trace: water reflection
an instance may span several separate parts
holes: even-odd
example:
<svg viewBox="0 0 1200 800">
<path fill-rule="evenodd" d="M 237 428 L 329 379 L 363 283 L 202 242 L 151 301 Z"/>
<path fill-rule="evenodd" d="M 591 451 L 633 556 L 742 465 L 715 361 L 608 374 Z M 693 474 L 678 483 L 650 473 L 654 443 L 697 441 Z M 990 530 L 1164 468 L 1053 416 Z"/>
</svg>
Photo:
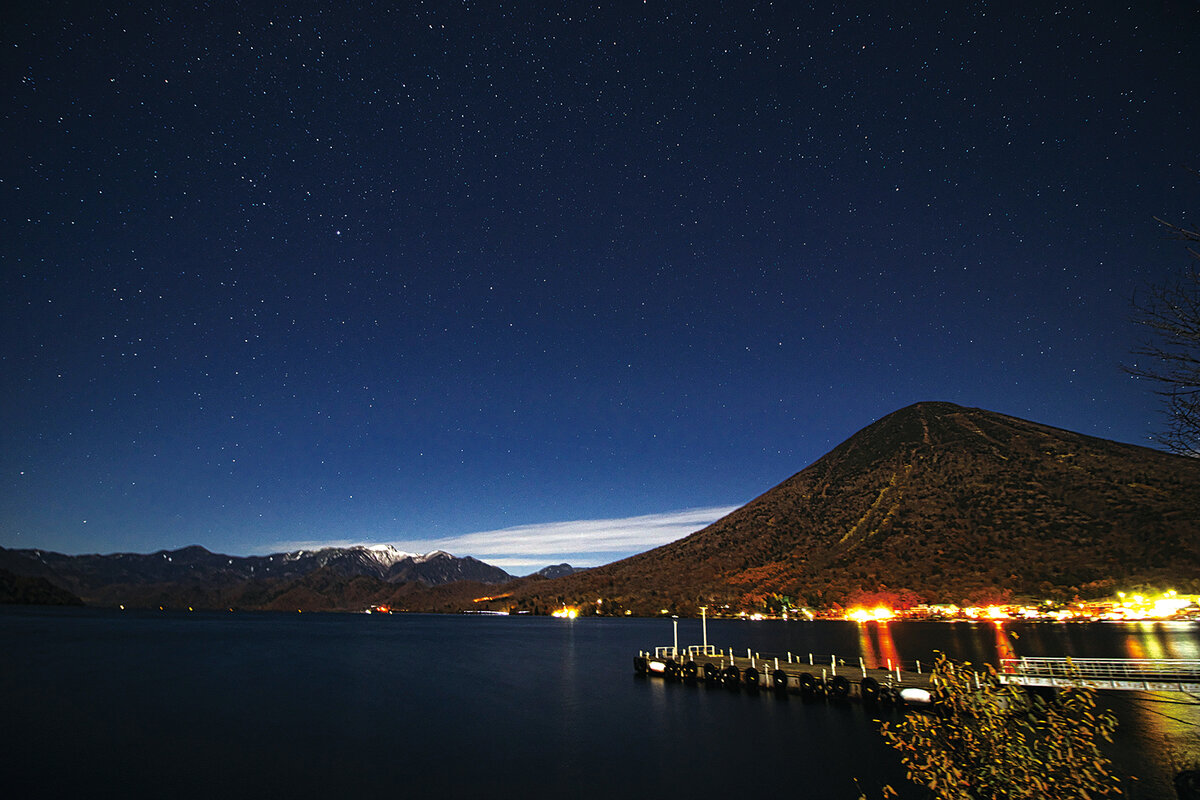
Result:
<svg viewBox="0 0 1200 800">
<path fill-rule="evenodd" d="M 901 660 L 892 635 L 891 629 L 888 622 L 884 621 L 877 624 L 877 635 L 881 665 L 889 669 L 901 666 Z"/>
<path fill-rule="evenodd" d="M 1200 638 L 1189 634 L 1195 631 L 1195 626 L 1189 623 L 1151 622 L 1145 621 L 1122 624 L 1129 634 L 1124 641 L 1124 656 L 1130 658 L 1179 659 L 1200 659 Z"/>
<path fill-rule="evenodd" d="M 944 650 L 949 657 L 975 664 L 996 662 L 995 639 L 991 629 L 992 622 L 972 622 L 952 624 L 952 644 Z"/>
<path fill-rule="evenodd" d="M 1127 657 L 1140 659 L 1150 657 L 1145 640 L 1141 637 L 1135 637 L 1131 636 L 1126 641 L 1126 653 Z"/>
<path fill-rule="evenodd" d="M 656 722 L 661 723 L 666 710 L 667 692 L 668 685 L 666 680 L 652 680 L 642 676 L 635 676 L 634 680 L 640 684 L 644 684 L 649 692 L 651 700 L 652 712 Z"/>
<path fill-rule="evenodd" d="M 888 660 L 912 670 L 917 660 L 930 665 L 938 652 L 958 661 L 997 665 L 1002 658 L 1036 657 L 1200 659 L 1200 626 L 1192 622 L 1139 622 L 1051 623 L 1008 620 L 942 623 L 894 621 L 886 622 L 809 623 L 809 628 L 794 627 L 820 642 L 804 641 L 797 649 L 836 652 L 852 664 L 851 657 L 862 657 L 865 667 L 885 669 Z M 765 638 L 759 645 L 764 652 L 773 647 Z M 828 662 L 828 655 L 818 655 L 818 660 Z M 819 635 L 816 627 L 825 626 Z"/>
<path fill-rule="evenodd" d="M 1159 629 L 1165 637 L 1169 637 L 1172 658 L 1189 659 L 1200 659 L 1200 636 L 1188 634 L 1196 632 L 1196 627 L 1193 623 L 1179 622 L 1167 622 L 1159 624 Z"/>
<path fill-rule="evenodd" d="M 1004 621 L 997 620 L 992 623 L 994 628 L 994 642 L 999 660 L 1010 659 L 1014 659 L 1018 657 L 1016 651 L 1009 638 L 1016 639 L 1020 636 L 1014 631 L 1007 630 Z"/>
<path fill-rule="evenodd" d="M 1195 763 L 1200 754 L 1200 707 L 1186 695 L 1174 693 L 1101 692 L 1100 703 L 1117 714 L 1120 724 L 1115 733 L 1115 760 L 1130 774 L 1138 776 L 1139 780 L 1129 795 L 1135 798 L 1172 796 L 1168 787 L 1169 778 L 1180 769 Z"/>
<path fill-rule="evenodd" d="M 870 622 L 858 622 L 859 642 L 859 653 L 864 665 L 869 669 L 892 669 L 903 665 L 887 620 Z"/>
<path fill-rule="evenodd" d="M 1012 634 L 1017 637 L 1021 645 L 1021 654 L 1026 655 L 1045 655 L 1050 654 L 1066 656 L 1076 655 L 1073 651 L 1063 634 L 1067 627 L 1065 623 L 1045 623 L 1043 624 L 1034 624 L 1012 625 L 1010 629 Z"/>
<path fill-rule="evenodd" d="M 878 668 L 877 657 L 870 636 L 867 622 L 857 622 L 859 638 L 859 649 L 860 657 L 867 668 L 872 669 Z"/>
</svg>

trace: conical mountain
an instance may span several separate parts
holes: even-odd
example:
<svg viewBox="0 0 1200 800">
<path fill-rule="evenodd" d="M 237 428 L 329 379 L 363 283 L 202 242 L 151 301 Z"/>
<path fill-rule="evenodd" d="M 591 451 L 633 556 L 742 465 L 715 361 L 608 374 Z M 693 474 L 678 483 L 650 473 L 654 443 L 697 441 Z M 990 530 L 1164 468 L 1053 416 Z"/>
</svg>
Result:
<svg viewBox="0 0 1200 800">
<path fill-rule="evenodd" d="M 786 596 L 792 603 L 822 606 L 884 596 L 897 601 L 957 602 L 1018 597 L 1095 597 L 1144 583 L 1200 591 L 1200 461 L 1096 438 L 992 412 L 927 401 L 899 410 L 863 429 L 815 463 L 734 512 L 687 538 L 607 566 L 515 593 L 514 601 L 527 606 L 548 602 L 604 602 L 639 613 L 694 610 L 697 605 L 773 606 Z"/>
</svg>

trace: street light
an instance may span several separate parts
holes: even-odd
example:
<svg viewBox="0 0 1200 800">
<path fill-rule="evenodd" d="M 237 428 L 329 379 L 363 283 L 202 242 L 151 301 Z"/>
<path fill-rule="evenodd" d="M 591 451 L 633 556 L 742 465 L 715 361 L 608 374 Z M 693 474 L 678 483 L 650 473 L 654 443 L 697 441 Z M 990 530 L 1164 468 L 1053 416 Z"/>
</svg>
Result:
<svg viewBox="0 0 1200 800">
<path fill-rule="evenodd" d="M 673 652 L 676 656 L 678 653 L 678 616 L 672 615 L 674 639 L 673 642 Z"/>
<path fill-rule="evenodd" d="M 704 651 L 707 655 L 707 645 L 706 612 L 706 607 L 703 606 L 698 608 L 700 608 L 702 615 L 702 632 L 703 636 L 702 641 L 704 647 Z"/>
</svg>

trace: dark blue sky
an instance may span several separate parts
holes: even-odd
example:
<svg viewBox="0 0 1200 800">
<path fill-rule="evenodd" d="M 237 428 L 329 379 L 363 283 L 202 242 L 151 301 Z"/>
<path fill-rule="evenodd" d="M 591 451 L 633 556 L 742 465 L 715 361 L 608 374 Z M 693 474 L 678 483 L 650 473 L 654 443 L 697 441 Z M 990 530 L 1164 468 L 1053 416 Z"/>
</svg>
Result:
<svg viewBox="0 0 1200 800">
<path fill-rule="evenodd" d="M 891 12 L 861 4 L 621 3 L 603 5 L 500 3 L 182 5 L 8 4 L 0 25 L 5 92 L 0 200 L 0 545 L 78 552 L 146 551 L 195 543 L 239 555 L 313 542 L 396 542 L 415 550 L 436 544 L 518 569 L 564 559 L 595 564 L 642 547 L 605 531 L 678 523 L 677 535 L 777 484 L 880 416 L 917 400 L 952 400 L 1124 442 L 1146 443 L 1162 423 L 1151 391 L 1119 370 L 1139 335 L 1127 320 L 1134 292 L 1171 277 L 1187 260 L 1152 217 L 1184 222 L 1200 205 L 1200 182 L 1182 168 L 1200 166 L 1200 6 L 1184 3 L 937 3 Z M 519 545 L 462 536 L 525 525 Z"/>
</svg>

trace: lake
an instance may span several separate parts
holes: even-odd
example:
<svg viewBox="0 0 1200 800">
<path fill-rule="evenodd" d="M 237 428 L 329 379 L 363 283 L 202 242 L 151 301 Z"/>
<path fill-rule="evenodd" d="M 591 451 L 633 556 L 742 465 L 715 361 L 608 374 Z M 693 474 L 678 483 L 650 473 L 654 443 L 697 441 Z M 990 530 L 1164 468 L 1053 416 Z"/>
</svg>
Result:
<svg viewBox="0 0 1200 800">
<path fill-rule="evenodd" d="M 904 783 L 896 758 L 879 738 L 872 714 L 856 704 L 836 705 L 635 677 L 631 660 L 636 651 L 672 642 L 671 620 L 459 616 L 156 612 L 0 607 L 0 753 L 5 797 L 560 797 L 607 798 L 647 796 L 857 798 L 856 777 L 874 798 L 881 782 Z M 995 661 L 997 654 L 1200 658 L 1200 623 L 1051 624 L 806 622 L 709 620 L 708 639 L 719 646 L 819 659 L 835 652 L 849 663 L 932 660 L 936 650 L 977 663 Z M 1122 720 L 1114 753 L 1121 767 L 1138 775 L 1131 798 L 1170 798 L 1171 750 L 1192 747 L 1200 754 L 1200 709 L 1185 696 L 1109 693 L 1102 699 Z M 700 642 L 700 620 L 679 620 L 680 645 Z"/>
</svg>

